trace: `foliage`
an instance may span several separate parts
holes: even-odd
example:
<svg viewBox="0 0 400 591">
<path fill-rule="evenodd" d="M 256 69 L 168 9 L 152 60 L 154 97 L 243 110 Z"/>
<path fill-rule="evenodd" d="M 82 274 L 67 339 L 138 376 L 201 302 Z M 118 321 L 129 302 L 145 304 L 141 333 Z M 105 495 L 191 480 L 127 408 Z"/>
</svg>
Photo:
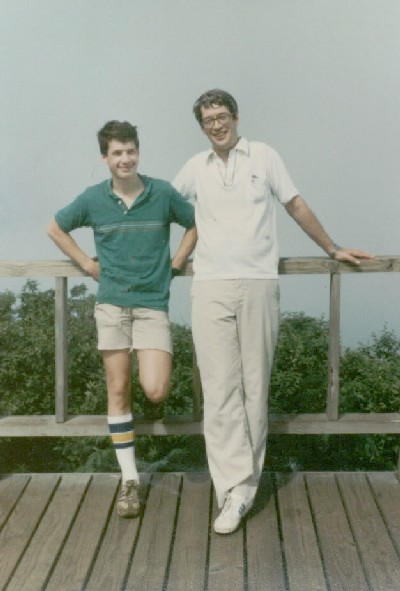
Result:
<svg viewBox="0 0 400 591">
<path fill-rule="evenodd" d="M 366 412 L 389 413 L 398 412 L 400 408 L 400 342 L 392 331 L 385 326 L 380 335 L 373 334 L 371 345 L 359 345 L 357 349 L 345 349 L 341 359 L 340 398 L 341 403 L 340 412 Z M 354 438 L 352 445 L 352 453 L 359 456 L 361 461 L 367 460 L 377 466 L 381 463 L 392 468 L 395 464 L 399 446 L 399 437 L 391 435 L 381 436 L 375 436 Z"/>
<path fill-rule="evenodd" d="M 309 317 L 301 313 L 289 313 L 282 316 L 278 341 L 271 381 L 270 410 L 277 412 L 323 412 L 326 398 L 327 380 L 328 324 L 324 319 L 317 319 Z"/>
<path fill-rule="evenodd" d="M 0 348 L 0 386 L 2 394 L 0 409 L 0 414 L 45 414 L 54 413 L 54 291 L 39 292 L 36 281 L 28 281 L 22 290 L 19 296 L 18 304 L 10 298 L 8 293 L 1 295 L 1 308 L 6 307 L 5 319 L 2 315 L 2 326 Z"/>
<path fill-rule="evenodd" d="M 361 345 L 355 350 L 347 349 L 342 356 L 341 363 L 341 412 L 397 412 L 400 405 L 400 342 L 395 336 L 394 332 L 389 331 L 386 326 L 380 335 L 373 334 L 371 345 Z"/>
<path fill-rule="evenodd" d="M 69 362 L 68 379 L 68 387 L 69 395 L 68 408 L 70 414 L 106 414 L 106 389 L 101 356 L 97 348 L 96 330 L 94 316 L 95 296 L 87 293 L 86 285 L 79 285 L 71 289 L 71 296 L 69 300 L 68 333 L 68 358 Z"/>
<path fill-rule="evenodd" d="M 2 395 L 0 406 L 0 414 L 54 414 L 55 372 L 54 299 L 54 290 L 39 291 L 37 282 L 30 279 L 23 288 L 18 299 L 12 300 L 7 292 L 0 295 L 0 310 L 7 310 L 2 321 L 0 369 L 0 384 Z M 69 407 L 71 414 L 78 412 L 99 413 L 105 411 L 105 388 L 100 356 L 96 348 L 95 330 L 93 316 L 94 296 L 86 295 L 87 288 L 83 285 L 72 289 L 69 301 L 68 340 L 69 350 Z"/>
<path fill-rule="evenodd" d="M 8 291 L 0 294 L 0 414 L 54 414 L 54 290 L 40 291 L 36 281 L 27 281 L 18 297 Z M 324 412 L 327 387 L 328 324 L 324 318 L 316 319 L 297 313 L 282 315 L 279 339 L 271 380 L 270 408 L 273 413 Z M 270 436 L 265 466 L 277 470 L 316 469 L 393 469 L 396 460 L 398 436 L 288 436 Z M 340 367 L 341 412 L 398 412 L 400 400 L 400 341 L 386 326 L 380 335 L 372 335 L 372 343 L 342 351 Z M 101 357 L 96 347 L 96 334 L 93 314 L 94 298 L 83 284 L 72 288 L 68 299 L 69 395 L 68 408 L 70 414 L 106 414 L 106 391 Z M 109 438 L 81 438 L 12 439 L 0 441 L 2 461 L 0 471 L 72 471 L 117 471 L 118 467 Z M 198 436 L 179 436 L 159 437 L 141 436 L 136 443 L 140 471 L 191 470 L 207 468 L 203 437 Z M 166 403 L 166 414 L 189 414 L 192 409 L 192 339 L 189 327 L 172 324 L 174 355 L 171 393 Z M 133 413 L 142 413 L 144 399 L 134 362 L 133 383 Z"/>
</svg>

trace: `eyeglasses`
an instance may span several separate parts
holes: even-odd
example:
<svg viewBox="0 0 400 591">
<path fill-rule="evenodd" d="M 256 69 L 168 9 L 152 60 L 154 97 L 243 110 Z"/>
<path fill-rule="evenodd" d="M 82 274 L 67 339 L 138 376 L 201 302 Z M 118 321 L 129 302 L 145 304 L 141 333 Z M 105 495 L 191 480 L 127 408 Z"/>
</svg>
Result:
<svg viewBox="0 0 400 591">
<path fill-rule="evenodd" d="M 232 118 L 232 114 L 227 112 L 219 114 L 215 117 L 210 117 L 203 120 L 202 123 L 203 128 L 210 129 L 213 127 L 216 121 L 221 124 L 227 124 Z"/>
</svg>

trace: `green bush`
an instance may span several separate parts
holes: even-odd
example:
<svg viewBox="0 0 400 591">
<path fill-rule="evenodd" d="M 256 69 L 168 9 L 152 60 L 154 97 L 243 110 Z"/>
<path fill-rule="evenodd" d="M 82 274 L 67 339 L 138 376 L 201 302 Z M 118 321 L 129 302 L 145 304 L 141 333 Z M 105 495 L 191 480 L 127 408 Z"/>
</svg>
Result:
<svg viewBox="0 0 400 591">
<path fill-rule="evenodd" d="M 36 281 L 27 281 L 18 297 L 10 292 L 0 293 L 0 414 L 54 414 L 54 290 L 40 291 Z M 328 323 L 323 317 L 318 319 L 296 313 L 282 315 L 278 345 L 271 379 L 270 410 L 277 413 L 323 412 L 325 408 L 327 383 Z M 394 469 L 398 448 L 398 436 L 290 436 L 270 436 L 265 467 L 277 470 Z M 398 412 L 400 404 L 400 341 L 386 326 L 380 335 L 372 335 L 372 343 L 342 351 L 340 369 L 340 412 Z M 71 289 L 68 302 L 69 390 L 69 414 L 106 414 L 106 390 L 101 356 L 96 347 L 96 334 L 93 314 L 94 298 L 83 284 Z M 0 442 L 2 449 L 0 471 L 114 471 L 118 468 L 109 438 L 82 438 L 57 439 L 10 439 Z M 199 436 L 141 437 L 136 438 L 137 457 L 140 471 L 151 471 L 207 469 L 203 438 Z M 174 352 L 171 393 L 166 403 L 166 413 L 171 416 L 192 413 L 192 340 L 190 328 L 172 324 Z M 143 412 L 144 395 L 139 385 L 137 371 L 133 371 L 133 409 L 135 414 Z"/>
<path fill-rule="evenodd" d="M 324 411 L 326 401 L 327 381 L 328 329 L 328 324 L 323 318 L 319 319 L 312 318 L 300 313 L 288 313 L 282 315 L 278 342 L 271 379 L 269 405 L 272 412 L 287 413 L 291 412 L 306 413 Z"/>
<path fill-rule="evenodd" d="M 0 414 L 54 414 L 54 341 L 54 292 L 50 290 L 43 292 L 39 292 L 36 281 L 28 281 L 21 291 L 18 299 L 12 300 L 7 292 L 0 295 L 1 307 L 7 311 L 2 317 L 1 325 L 0 360 L 0 389 L 2 394 L 0 404 Z"/>
<path fill-rule="evenodd" d="M 400 405 L 400 342 L 395 336 L 394 332 L 390 331 L 385 327 L 380 335 L 372 334 L 372 345 L 361 345 L 356 349 L 346 349 L 341 358 L 341 377 L 340 381 L 341 403 L 341 412 L 398 412 Z"/>
</svg>

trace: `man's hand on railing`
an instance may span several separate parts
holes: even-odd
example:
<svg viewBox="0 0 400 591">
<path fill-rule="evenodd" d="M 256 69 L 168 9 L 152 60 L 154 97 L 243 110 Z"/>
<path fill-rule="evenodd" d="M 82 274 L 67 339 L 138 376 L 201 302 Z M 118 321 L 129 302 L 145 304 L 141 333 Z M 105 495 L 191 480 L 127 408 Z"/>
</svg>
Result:
<svg viewBox="0 0 400 591">
<path fill-rule="evenodd" d="M 359 249 L 345 248 L 339 248 L 335 251 L 335 255 L 332 259 L 344 262 L 349 262 L 356 265 L 360 265 L 360 259 L 365 259 L 370 260 L 375 258 L 374 256 L 364 251 Z"/>
</svg>

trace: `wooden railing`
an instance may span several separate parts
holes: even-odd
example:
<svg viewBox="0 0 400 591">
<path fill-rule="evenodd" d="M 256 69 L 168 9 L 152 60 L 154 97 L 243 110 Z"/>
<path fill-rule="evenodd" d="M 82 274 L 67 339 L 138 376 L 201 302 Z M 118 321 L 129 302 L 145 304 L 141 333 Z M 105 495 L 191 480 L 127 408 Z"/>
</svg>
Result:
<svg viewBox="0 0 400 591">
<path fill-rule="evenodd" d="M 330 274 L 330 301 L 328 367 L 328 384 L 325 413 L 320 413 L 270 416 L 270 432 L 292 434 L 352 434 L 373 433 L 400 434 L 400 413 L 353 413 L 339 414 L 340 308 L 340 297 L 341 275 L 349 273 L 383 273 L 400 271 L 400 256 L 379 256 L 372 260 L 364 261 L 357 267 L 331 260 L 325 257 L 283 258 L 279 264 L 279 275 Z M 33 415 L 0 417 L 0 437 L 21 436 L 101 436 L 109 434 L 104 416 L 96 415 L 68 416 L 68 382 L 67 317 L 67 278 L 84 276 L 83 272 L 70 261 L 0 261 L 0 276 L 36 278 L 55 277 L 55 316 L 56 362 L 55 366 L 56 386 L 54 415 L 44 416 Z M 201 387 L 194 354 L 193 373 L 193 411 L 190 416 L 165 418 L 164 422 L 147 423 L 139 421 L 135 427 L 137 434 L 202 434 L 201 397 Z M 187 276 L 193 275 L 190 261 L 180 275 Z"/>
</svg>

